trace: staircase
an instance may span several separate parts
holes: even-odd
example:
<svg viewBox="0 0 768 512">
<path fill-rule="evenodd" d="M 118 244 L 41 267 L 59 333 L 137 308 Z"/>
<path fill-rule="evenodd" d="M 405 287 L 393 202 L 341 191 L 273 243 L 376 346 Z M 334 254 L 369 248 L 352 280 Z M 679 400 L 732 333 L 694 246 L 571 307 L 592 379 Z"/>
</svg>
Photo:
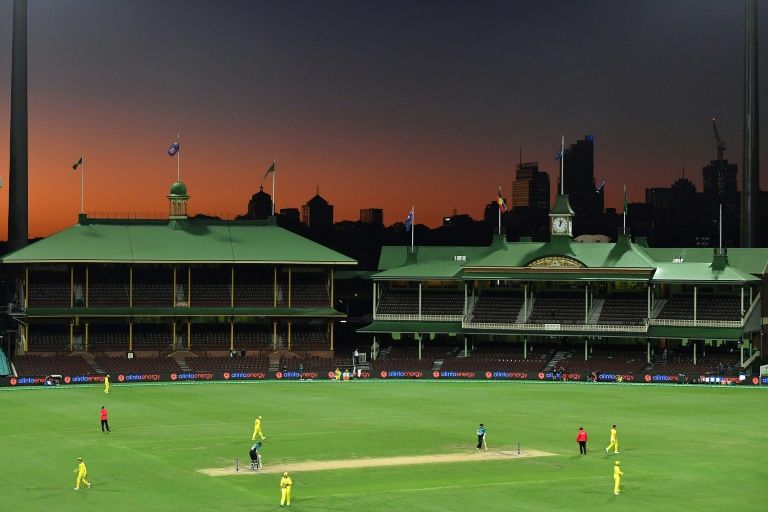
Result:
<svg viewBox="0 0 768 512">
<path fill-rule="evenodd" d="M 668 299 L 657 299 L 654 303 L 654 305 L 651 311 L 650 319 L 656 319 L 658 315 L 666 303 Z"/>
<path fill-rule="evenodd" d="M 193 372 L 192 368 L 187 365 L 186 361 L 186 357 L 191 357 L 195 356 L 190 352 L 186 351 L 175 351 L 169 356 L 174 359 L 181 369 L 182 371 L 187 372 Z"/>
<path fill-rule="evenodd" d="M 592 308 L 589 313 L 587 321 L 588 324 L 597 324 L 604 304 L 605 300 L 604 298 L 594 299 L 593 303 Z"/>
<path fill-rule="evenodd" d="M 97 363 L 93 354 L 86 352 L 78 352 L 77 354 L 82 357 L 82 359 L 86 361 L 92 369 L 94 374 L 104 375 L 108 373 Z"/>
<path fill-rule="evenodd" d="M 560 364 L 566 357 L 569 353 L 566 351 L 557 351 L 547 364 L 544 369 L 545 372 L 552 371 L 556 365 Z"/>
<path fill-rule="evenodd" d="M 531 298 L 528 303 L 528 310 L 525 309 L 525 304 L 521 308 L 516 319 L 516 323 L 521 324 L 526 322 L 535 302 L 535 298 Z"/>
</svg>

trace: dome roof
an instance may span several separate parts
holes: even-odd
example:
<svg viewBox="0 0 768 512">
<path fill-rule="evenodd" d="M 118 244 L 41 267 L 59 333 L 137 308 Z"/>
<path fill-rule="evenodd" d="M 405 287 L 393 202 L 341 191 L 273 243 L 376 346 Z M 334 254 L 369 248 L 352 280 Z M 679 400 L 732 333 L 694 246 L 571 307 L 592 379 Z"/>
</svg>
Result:
<svg viewBox="0 0 768 512">
<path fill-rule="evenodd" d="M 176 181 L 171 185 L 169 194 L 179 196 L 187 196 L 187 190 L 186 185 L 179 181 Z"/>
</svg>

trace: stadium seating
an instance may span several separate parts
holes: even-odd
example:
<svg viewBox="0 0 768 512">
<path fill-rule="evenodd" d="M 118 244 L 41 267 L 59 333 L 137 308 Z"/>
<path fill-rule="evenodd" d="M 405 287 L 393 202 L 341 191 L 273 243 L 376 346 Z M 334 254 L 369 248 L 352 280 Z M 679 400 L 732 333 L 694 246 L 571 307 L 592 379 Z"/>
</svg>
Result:
<svg viewBox="0 0 768 512">
<path fill-rule="evenodd" d="M 279 366 L 281 370 L 296 371 L 315 372 L 319 373 L 322 379 L 329 372 L 333 371 L 337 368 L 342 368 L 349 367 L 352 361 L 349 357 L 345 358 L 337 357 L 325 358 L 314 356 L 304 356 L 306 357 L 280 358 Z"/>
<path fill-rule="evenodd" d="M 326 335 L 326 331 L 324 326 L 304 326 L 292 324 L 291 348 L 295 351 L 306 351 L 329 350 L 329 342 Z"/>
<path fill-rule="evenodd" d="M 29 276 L 28 303 L 28 307 L 70 307 L 72 292 L 69 272 L 40 272 L 30 271 Z"/>
<path fill-rule="evenodd" d="M 90 353 L 104 351 L 127 351 L 129 346 L 129 331 L 127 325 L 97 324 L 92 323 L 89 325 L 88 342 L 88 350 Z"/>
<path fill-rule="evenodd" d="M 545 324 L 557 324 L 576 325 L 585 323 L 585 298 L 583 292 L 541 292 L 535 296 L 535 302 L 528 323 Z"/>
<path fill-rule="evenodd" d="M 455 290 L 435 290 L 424 288 L 422 292 L 422 315 L 463 315 L 464 299 L 463 291 Z M 404 315 L 417 315 L 419 311 L 419 298 L 418 289 L 407 289 L 395 288 L 383 290 L 378 305 L 377 314 Z"/>
<path fill-rule="evenodd" d="M 40 324 L 30 324 L 29 329 L 28 350 L 31 352 L 70 352 L 70 334 L 68 325 Z"/>
<path fill-rule="evenodd" d="M 175 360 L 169 357 L 154 358 L 138 358 L 128 359 L 125 357 L 115 357 L 97 356 L 95 360 L 96 364 L 109 374 L 113 376 L 122 373 L 177 373 L 182 371 Z"/>
<path fill-rule="evenodd" d="M 653 370 L 659 373 L 693 375 L 718 374 L 733 374 L 739 372 L 739 353 L 735 351 L 731 352 L 727 349 L 720 349 L 709 347 L 703 349 L 699 344 L 696 365 L 693 364 L 693 349 L 689 346 L 676 349 L 668 354 L 665 363 L 654 366 Z"/>
<path fill-rule="evenodd" d="M 133 348 L 135 351 L 150 350 L 173 350 L 173 345 L 171 325 L 166 324 L 142 324 L 136 323 L 133 328 Z"/>
<path fill-rule="evenodd" d="M 134 307 L 170 307 L 173 303 L 173 286 L 171 282 L 134 282 L 133 299 L 133 303 Z"/>
<path fill-rule="evenodd" d="M 203 371 L 240 372 L 266 372 L 269 366 L 269 358 L 265 356 L 258 356 L 236 357 L 208 357 L 204 356 L 192 357 L 187 357 L 184 362 L 194 371 L 199 372 Z"/>
<path fill-rule="evenodd" d="M 647 365 L 647 351 L 643 348 L 615 348 L 608 346 L 599 346 L 595 345 L 585 362 L 584 357 L 584 352 L 577 350 L 571 352 L 558 364 L 565 368 L 566 372 L 575 372 L 587 374 L 593 371 L 597 373 L 630 374 L 642 371 Z"/>
<path fill-rule="evenodd" d="M 128 307 L 129 303 L 129 287 L 127 283 L 109 282 L 95 282 L 89 284 L 88 293 L 88 303 L 89 307 Z"/>
<path fill-rule="evenodd" d="M 642 325 L 645 323 L 647 314 L 647 296 L 642 293 L 625 293 L 623 292 L 606 295 L 597 324 L 620 325 Z"/>
<path fill-rule="evenodd" d="M 240 350 L 244 349 L 251 350 L 272 350 L 273 346 L 273 335 L 271 326 L 267 324 L 241 324 L 239 323 L 235 325 L 234 341 L 235 349 Z"/>
<path fill-rule="evenodd" d="M 740 298 L 735 295 L 721 295 L 699 294 L 697 298 L 697 319 L 704 320 L 737 321 L 741 319 L 740 304 Z M 693 320 L 693 294 L 679 294 L 671 296 L 658 315 L 657 319 L 668 319 Z"/>
<path fill-rule="evenodd" d="M 195 307 L 229 307 L 231 303 L 230 283 L 204 283 L 194 282 L 191 288 L 191 305 Z"/>
<path fill-rule="evenodd" d="M 463 347 L 459 349 L 455 357 L 446 358 L 440 370 L 449 371 L 498 371 L 531 372 L 543 370 L 552 355 L 552 351 L 538 352 L 528 352 L 527 358 L 523 358 L 523 346 L 518 343 L 485 343 L 473 347 L 468 357 L 464 357 Z"/>
<path fill-rule="evenodd" d="M 480 295 L 473 310 L 472 321 L 478 323 L 516 323 L 516 322 L 524 303 L 523 290 L 483 290 Z"/>
<path fill-rule="evenodd" d="M 0 347 L 0 376 L 10 375 L 11 373 L 10 364 L 4 351 Z"/>
<path fill-rule="evenodd" d="M 411 346 L 391 346 L 381 351 L 379 358 L 371 363 L 371 369 L 377 372 L 382 370 L 425 371 L 431 370 L 433 366 L 434 361 L 431 357 L 426 357 L 422 349 L 422 359 L 418 360 L 418 349 Z"/>
<path fill-rule="evenodd" d="M 230 328 L 229 324 L 200 324 L 191 324 L 190 334 L 191 336 L 191 346 L 193 350 L 204 349 L 208 349 L 229 350 L 230 346 Z"/>
<path fill-rule="evenodd" d="M 317 273 L 301 273 L 293 272 L 291 282 L 291 307 L 308 307 L 327 306 L 331 303 L 328 289 L 324 275 Z"/>
<path fill-rule="evenodd" d="M 86 375 L 96 373 L 93 369 L 80 355 L 62 356 L 48 356 L 28 355 L 17 356 L 14 361 L 14 365 L 19 376 L 43 376 L 57 374 L 65 376 L 68 375 Z"/>
</svg>

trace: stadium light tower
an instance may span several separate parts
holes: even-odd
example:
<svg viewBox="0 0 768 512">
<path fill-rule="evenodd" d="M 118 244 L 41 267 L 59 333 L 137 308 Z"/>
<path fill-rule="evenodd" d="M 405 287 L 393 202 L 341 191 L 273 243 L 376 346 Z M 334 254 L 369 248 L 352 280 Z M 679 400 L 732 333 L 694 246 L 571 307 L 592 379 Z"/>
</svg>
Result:
<svg viewBox="0 0 768 512">
<path fill-rule="evenodd" d="M 28 242 L 28 120 L 27 97 L 27 0 L 14 0 L 13 13 L 11 95 L 10 156 L 9 181 L 8 246 L 9 252 L 24 247 Z"/>
<path fill-rule="evenodd" d="M 741 213 L 741 247 L 755 247 L 759 245 L 758 236 L 759 232 L 757 224 L 758 219 L 759 171 L 759 148 L 758 65 L 757 30 L 757 0 L 746 0 L 745 33 L 745 64 L 744 87 L 744 120 L 743 169 Z"/>
</svg>

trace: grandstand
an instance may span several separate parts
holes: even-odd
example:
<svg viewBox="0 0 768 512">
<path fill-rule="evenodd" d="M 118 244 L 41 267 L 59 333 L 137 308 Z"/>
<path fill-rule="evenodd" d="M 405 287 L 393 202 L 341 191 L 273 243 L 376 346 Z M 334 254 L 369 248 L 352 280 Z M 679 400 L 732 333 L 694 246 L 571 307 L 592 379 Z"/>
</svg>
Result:
<svg viewBox="0 0 768 512">
<path fill-rule="evenodd" d="M 266 221 L 227 221 L 187 217 L 188 194 L 184 183 L 173 183 L 168 197 L 171 214 L 167 220 L 100 219 L 81 214 L 76 225 L 4 256 L 2 260 L 20 279 L 12 309 L 21 329 L 14 345 L 18 372 L 92 373 L 149 370 L 174 373 L 185 369 L 167 355 L 183 351 L 189 355 L 190 368 L 266 367 L 264 353 L 295 348 L 304 356 L 333 353 L 335 321 L 346 316 L 334 307 L 335 269 L 357 264 L 354 260 L 277 226 L 274 217 Z M 244 351 L 249 356 L 221 362 L 215 356 Z"/>
<path fill-rule="evenodd" d="M 388 346 L 418 344 L 406 354 L 398 354 L 397 360 L 424 357 L 433 338 L 451 336 L 461 347 L 457 354 L 432 362 L 435 370 L 500 370 L 543 371 L 562 366 L 575 372 L 637 373 L 643 371 L 685 372 L 736 371 L 756 352 L 754 340 L 758 340 L 764 313 L 761 296 L 767 280 L 768 249 L 653 249 L 642 239 L 633 240 L 627 235 L 620 235 L 615 243 L 577 243 L 569 234 L 574 214 L 566 196 L 558 196 L 551 213 L 551 233 L 549 242 L 511 242 L 497 235 L 489 247 L 382 247 L 378 272 L 373 275 L 373 321 L 357 331 L 371 336 L 373 354 Z M 439 301 L 452 309 L 435 314 L 430 308 L 432 290 L 453 290 L 451 298 L 441 297 Z M 729 358 L 722 360 L 714 356 L 717 347 L 728 347 Z M 534 356 L 529 349 L 535 344 L 538 349 Z M 667 361 L 665 354 L 676 354 Z"/>
</svg>

